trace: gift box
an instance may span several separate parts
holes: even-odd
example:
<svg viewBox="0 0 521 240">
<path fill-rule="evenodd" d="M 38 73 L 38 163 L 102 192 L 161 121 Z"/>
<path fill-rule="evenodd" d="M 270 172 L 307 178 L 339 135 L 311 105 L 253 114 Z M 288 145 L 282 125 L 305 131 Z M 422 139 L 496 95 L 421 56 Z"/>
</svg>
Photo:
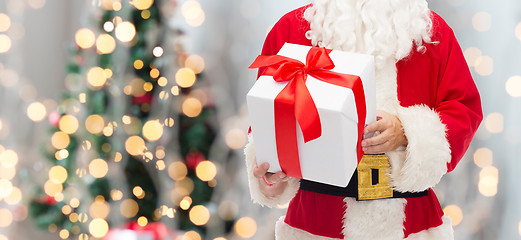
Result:
<svg viewBox="0 0 521 240">
<path fill-rule="evenodd" d="M 364 127 L 376 120 L 375 85 L 374 56 L 369 55 L 298 45 L 286 43 L 276 56 L 260 56 L 250 68 L 263 68 L 263 73 L 256 82 L 247 95 L 247 102 L 253 138 L 255 143 L 257 164 L 270 163 L 269 173 L 283 171 L 290 176 L 342 187 L 346 187 L 363 154 L 360 144 Z"/>
</svg>

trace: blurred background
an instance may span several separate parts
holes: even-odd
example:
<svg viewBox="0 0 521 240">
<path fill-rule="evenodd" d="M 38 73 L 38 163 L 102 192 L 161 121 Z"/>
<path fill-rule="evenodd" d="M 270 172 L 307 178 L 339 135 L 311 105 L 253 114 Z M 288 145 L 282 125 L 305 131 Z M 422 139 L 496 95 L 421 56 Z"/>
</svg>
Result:
<svg viewBox="0 0 521 240">
<path fill-rule="evenodd" d="M 247 139 L 248 122 L 244 96 L 255 81 L 256 71 L 246 69 L 260 51 L 264 39 L 271 26 L 286 12 L 311 2 L 307 0 L 223 0 L 219 1 L 169 0 L 0 0 L 0 240 L 53 239 L 123 239 L 128 240 L 201 239 L 273 239 L 274 221 L 284 213 L 285 205 L 275 209 L 262 208 L 252 203 L 249 196 L 242 151 Z M 445 212 L 452 217 L 456 239 L 521 239 L 521 198 L 519 173 L 521 169 L 521 123 L 521 3 L 516 0 L 491 1 L 439 0 L 429 2 L 431 8 L 443 17 L 454 30 L 482 96 L 485 118 L 465 158 L 454 172 L 446 176 L 436 189 Z"/>
</svg>

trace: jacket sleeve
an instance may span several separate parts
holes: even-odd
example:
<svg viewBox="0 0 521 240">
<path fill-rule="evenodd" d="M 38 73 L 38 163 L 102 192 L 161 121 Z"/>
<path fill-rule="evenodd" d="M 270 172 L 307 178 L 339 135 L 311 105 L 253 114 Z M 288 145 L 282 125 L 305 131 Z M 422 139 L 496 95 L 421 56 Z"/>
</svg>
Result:
<svg viewBox="0 0 521 240">
<path fill-rule="evenodd" d="M 248 136 L 249 141 L 244 150 L 251 198 L 255 202 L 264 206 L 273 207 L 279 205 L 283 205 L 290 201 L 296 194 L 300 185 L 300 179 L 289 177 L 288 184 L 285 190 L 281 195 L 274 197 L 266 197 L 260 190 L 260 184 L 265 184 L 260 182 L 261 181 L 253 176 L 253 169 L 256 164 L 255 155 L 255 148 L 252 135 L 255 131 L 250 128 Z M 285 42 L 288 42 L 289 38 L 291 23 L 288 18 L 288 14 L 280 19 L 273 27 L 267 36 L 263 46 L 262 55 L 275 55 L 281 49 Z M 259 75 L 265 70 L 260 67 L 258 74 Z"/>
<path fill-rule="evenodd" d="M 404 152 L 405 161 L 398 175 L 393 172 L 393 182 L 397 191 L 422 191 L 436 185 L 444 174 L 453 170 L 466 152 L 483 117 L 482 113 L 480 96 L 471 75 L 460 47 L 451 28 L 437 15 L 433 12 L 433 21 L 435 26 L 433 30 L 433 40 L 437 42 L 433 49 L 436 51 L 435 56 L 439 57 L 439 71 L 434 79 L 436 87 L 431 89 L 431 97 L 435 97 L 434 106 L 420 105 L 405 107 L 399 107 L 397 116 L 401 121 L 409 144 Z"/>
</svg>

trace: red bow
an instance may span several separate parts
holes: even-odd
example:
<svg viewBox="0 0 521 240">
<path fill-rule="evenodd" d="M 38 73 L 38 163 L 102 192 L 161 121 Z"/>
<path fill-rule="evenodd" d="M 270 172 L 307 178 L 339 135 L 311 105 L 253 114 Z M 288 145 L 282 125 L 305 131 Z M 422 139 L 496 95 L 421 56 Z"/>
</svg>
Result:
<svg viewBox="0 0 521 240">
<path fill-rule="evenodd" d="M 267 67 L 262 74 L 272 76 L 276 82 L 284 82 L 289 81 L 285 87 L 277 96 L 274 101 L 275 115 L 275 126 L 277 153 L 280 165 L 283 171 L 289 176 L 302 178 L 302 176 L 298 154 L 298 148 L 296 128 L 296 121 L 298 122 L 303 134 L 304 141 L 308 142 L 321 136 L 321 126 L 320 119 L 317 108 L 305 84 L 308 74 L 317 79 L 335 85 L 352 89 L 354 93 L 358 116 L 358 142 L 357 146 L 358 160 L 359 162 L 363 154 L 361 143 L 366 115 L 366 110 L 365 97 L 362 82 L 359 76 L 338 73 L 330 71 L 335 65 L 329 56 L 330 50 L 324 48 L 312 47 L 308 53 L 306 59 L 306 64 L 294 59 L 278 55 L 268 56 L 258 56 L 249 68 L 256 68 Z"/>
</svg>

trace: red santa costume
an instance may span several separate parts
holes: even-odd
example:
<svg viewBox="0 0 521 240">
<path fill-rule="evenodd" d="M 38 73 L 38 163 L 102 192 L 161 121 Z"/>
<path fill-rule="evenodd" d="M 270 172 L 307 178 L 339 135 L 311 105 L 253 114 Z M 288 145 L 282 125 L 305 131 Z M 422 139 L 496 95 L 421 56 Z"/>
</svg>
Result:
<svg viewBox="0 0 521 240">
<path fill-rule="evenodd" d="M 247 168 L 252 199 L 256 202 L 270 207 L 286 203 L 291 200 L 287 214 L 276 223 L 276 236 L 277 240 L 308 239 L 390 240 L 405 239 L 409 240 L 424 239 L 454 239 L 450 218 L 445 216 L 435 195 L 431 188 L 436 185 L 444 174 L 454 169 L 466 151 L 482 119 L 480 98 L 460 48 L 451 29 L 440 16 L 430 11 L 425 0 L 316 0 L 313 4 L 289 12 L 278 21 L 268 35 L 261 55 L 275 55 L 285 42 L 306 45 L 323 46 L 329 48 L 375 55 L 377 108 L 399 117 L 409 144 L 387 153 L 391 166 L 389 173 L 393 190 L 400 192 L 427 192 L 426 196 L 411 198 L 394 198 L 365 201 L 358 201 L 353 198 L 319 193 L 300 189 L 300 179 L 290 178 L 287 187 L 281 195 L 271 198 L 262 194 L 259 189 L 260 180 L 252 175 L 255 162 L 255 153 L 252 137 L 245 149 Z"/>
</svg>

